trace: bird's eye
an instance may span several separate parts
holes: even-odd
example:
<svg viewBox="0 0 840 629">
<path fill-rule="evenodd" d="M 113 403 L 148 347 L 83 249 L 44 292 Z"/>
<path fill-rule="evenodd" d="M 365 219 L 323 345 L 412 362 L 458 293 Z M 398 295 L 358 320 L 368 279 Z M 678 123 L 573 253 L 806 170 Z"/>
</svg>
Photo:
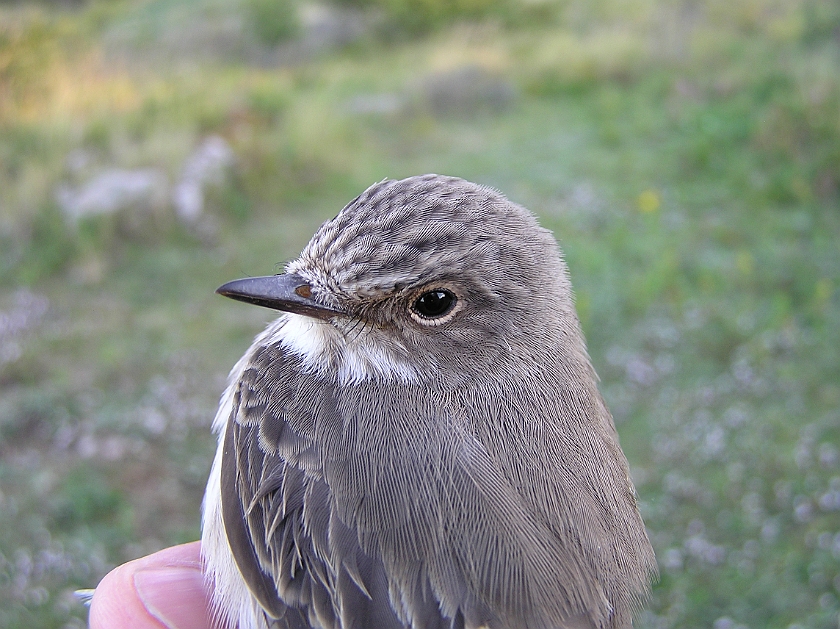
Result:
<svg viewBox="0 0 840 629">
<path fill-rule="evenodd" d="M 422 318 L 428 320 L 438 319 L 450 313 L 457 303 L 457 298 L 453 293 L 445 289 L 434 289 L 424 293 L 414 302 L 413 307 L 414 312 Z"/>
</svg>

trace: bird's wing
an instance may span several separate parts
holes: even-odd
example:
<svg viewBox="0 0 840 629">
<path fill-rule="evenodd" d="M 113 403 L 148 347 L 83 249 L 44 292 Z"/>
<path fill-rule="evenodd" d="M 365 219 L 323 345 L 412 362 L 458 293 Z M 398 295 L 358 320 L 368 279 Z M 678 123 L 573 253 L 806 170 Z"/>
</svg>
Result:
<svg viewBox="0 0 840 629">
<path fill-rule="evenodd" d="M 324 445 L 314 440 L 315 419 L 335 421 L 329 386 L 313 390 L 295 358 L 276 346 L 257 349 L 242 375 L 234 395 L 233 411 L 226 431 L 222 468 L 222 506 L 225 529 L 239 569 L 255 597 L 280 627 L 301 628 L 346 629 L 402 629 L 406 626 L 397 616 L 390 603 L 389 583 L 382 561 L 363 552 L 356 535 L 337 515 L 331 490 L 323 477 L 320 452 Z M 450 627 L 451 623 L 443 618 L 433 597 L 426 606 L 425 628 Z"/>
<path fill-rule="evenodd" d="M 222 502 L 226 530 L 240 570 L 264 609 L 290 628 L 313 626 L 333 629 L 422 627 L 426 629 L 481 626 L 510 628 L 588 626 L 587 611 L 606 617 L 609 605 L 594 574 L 572 547 L 580 541 L 572 530 L 560 537 L 531 508 L 481 444 L 428 387 L 396 382 L 367 382 L 341 387 L 306 372 L 298 359 L 276 345 L 256 349 L 239 383 L 229 424 L 222 469 Z M 583 625 L 569 625 L 576 617 Z"/>
<path fill-rule="evenodd" d="M 308 629 L 312 626 L 303 610 L 286 604 L 279 595 L 272 571 L 272 556 L 268 552 L 264 541 L 266 532 L 265 519 L 262 509 L 251 507 L 259 490 L 259 483 L 268 466 L 251 468 L 261 463 L 259 455 L 255 456 L 254 445 L 241 425 L 232 417 L 226 431 L 221 479 L 222 497 L 222 511 L 227 538 L 238 567 L 249 588 L 262 607 L 286 629 Z M 279 481 L 281 489 L 285 478 L 285 465 L 273 466 L 275 483 Z M 299 528 L 298 523 L 290 519 L 290 529 Z M 253 469 L 255 476 L 239 471 Z M 287 486 L 293 487 L 293 480 Z"/>
</svg>

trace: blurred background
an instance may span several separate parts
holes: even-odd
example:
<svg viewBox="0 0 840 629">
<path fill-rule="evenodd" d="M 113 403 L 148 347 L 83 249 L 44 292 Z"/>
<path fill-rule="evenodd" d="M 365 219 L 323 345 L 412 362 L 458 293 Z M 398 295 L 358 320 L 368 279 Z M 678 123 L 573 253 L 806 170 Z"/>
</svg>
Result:
<svg viewBox="0 0 840 629">
<path fill-rule="evenodd" d="M 376 180 L 432 172 L 456 175 L 495 187 L 536 212 L 561 242 L 571 270 L 580 317 L 631 467 L 662 574 L 637 628 L 837 628 L 840 591 L 840 6 L 837 0 L 258 0 L 150 0 L 23 2 L 0 1 L 0 628 L 84 627 L 85 611 L 71 596 L 120 562 L 199 536 L 200 501 L 215 445 L 209 426 L 228 371 L 273 314 L 214 296 L 215 287 L 238 276 L 271 274 L 296 255 L 320 223 Z"/>
</svg>

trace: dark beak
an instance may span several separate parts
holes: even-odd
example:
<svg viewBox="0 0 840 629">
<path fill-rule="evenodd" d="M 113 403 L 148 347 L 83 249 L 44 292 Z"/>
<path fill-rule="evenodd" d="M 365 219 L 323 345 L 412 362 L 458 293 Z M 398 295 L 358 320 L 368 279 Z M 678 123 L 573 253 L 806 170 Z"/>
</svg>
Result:
<svg viewBox="0 0 840 629">
<path fill-rule="evenodd" d="M 221 295 L 237 300 L 273 309 L 326 320 L 342 314 L 314 301 L 310 284 L 301 276 L 294 274 L 281 274 L 277 275 L 240 279 L 229 282 L 218 288 L 216 292 Z"/>
</svg>

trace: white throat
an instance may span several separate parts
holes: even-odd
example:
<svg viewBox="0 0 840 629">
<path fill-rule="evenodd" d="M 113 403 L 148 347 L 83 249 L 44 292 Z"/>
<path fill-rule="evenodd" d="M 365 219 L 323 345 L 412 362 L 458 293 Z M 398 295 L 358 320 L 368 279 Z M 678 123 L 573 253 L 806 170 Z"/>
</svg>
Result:
<svg viewBox="0 0 840 629">
<path fill-rule="evenodd" d="M 404 382 L 416 381 L 419 376 L 415 367 L 406 360 L 407 350 L 392 338 L 386 338 L 379 330 L 367 328 L 343 332 L 329 323 L 301 315 L 286 313 L 271 324 L 262 335 L 256 339 L 254 346 L 278 343 L 285 349 L 302 359 L 305 370 L 323 377 L 333 379 L 340 385 L 357 384 L 367 380 L 384 381 L 398 380 Z"/>
</svg>

